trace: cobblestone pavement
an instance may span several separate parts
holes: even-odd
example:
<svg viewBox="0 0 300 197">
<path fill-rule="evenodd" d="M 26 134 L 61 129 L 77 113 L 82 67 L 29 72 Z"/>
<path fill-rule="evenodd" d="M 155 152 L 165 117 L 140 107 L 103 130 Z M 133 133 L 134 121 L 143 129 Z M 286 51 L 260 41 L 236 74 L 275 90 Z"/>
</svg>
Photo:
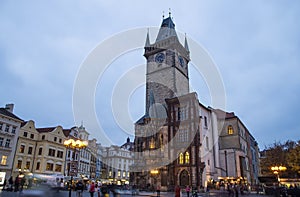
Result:
<svg viewBox="0 0 300 197">
<path fill-rule="evenodd" d="M 23 194 L 19 192 L 14 192 L 0 191 L 0 197 L 36 197 L 40 196 L 45 197 L 68 197 L 69 195 L 68 191 L 60 191 L 58 192 L 54 191 L 30 190 L 25 190 L 24 189 Z M 206 193 L 202 193 L 198 194 L 198 197 L 206 197 L 210 196 L 221 197 L 228 196 L 228 194 L 227 193 L 223 193 L 219 191 L 211 191 L 213 192 Z M 133 197 L 147 197 L 145 196 L 153 197 L 157 197 L 156 193 L 154 192 L 140 192 L 139 196 L 138 194 Z M 175 196 L 173 192 L 161 192 L 161 193 L 160 197 L 173 197 Z M 266 197 L 266 195 L 248 194 L 246 195 L 239 195 L 240 197 L 243 196 L 248 197 L 246 196 L 253 197 Z M 133 195 L 120 195 L 118 194 L 114 196 L 111 192 L 109 196 L 110 197 L 130 197 Z M 88 191 L 84 191 L 82 197 L 90 197 L 90 193 Z M 71 195 L 72 197 L 76 197 L 76 192 L 72 191 Z M 186 194 L 183 194 L 182 197 L 187 197 Z M 97 194 L 95 192 L 94 197 L 97 197 Z M 105 197 L 102 194 L 101 197 Z"/>
</svg>

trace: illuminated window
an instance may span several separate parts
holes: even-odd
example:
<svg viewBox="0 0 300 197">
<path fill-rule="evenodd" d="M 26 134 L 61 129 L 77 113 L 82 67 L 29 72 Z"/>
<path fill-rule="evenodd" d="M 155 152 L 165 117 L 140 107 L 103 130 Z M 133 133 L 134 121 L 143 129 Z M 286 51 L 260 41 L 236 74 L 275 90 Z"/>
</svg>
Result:
<svg viewBox="0 0 300 197">
<path fill-rule="evenodd" d="M 20 151 L 20 153 L 24 153 L 25 147 L 25 145 L 20 145 L 19 153 Z"/>
<path fill-rule="evenodd" d="M 112 174 L 112 171 L 109 171 L 109 175 L 111 178 Z"/>
<path fill-rule="evenodd" d="M 46 166 L 46 170 L 49 171 L 53 171 L 53 165 L 54 167 L 53 163 L 47 163 Z"/>
<path fill-rule="evenodd" d="M 21 169 L 22 165 L 22 160 L 18 160 L 17 167 L 17 169 Z"/>
<path fill-rule="evenodd" d="M 123 178 L 126 177 L 126 172 L 123 172 Z"/>
<path fill-rule="evenodd" d="M 153 138 L 151 138 L 150 143 L 150 149 L 154 149 L 155 147 L 155 143 Z"/>
<path fill-rule="evenodd" d="M 6 165 L 7 161 L 7 156 L 5 155 L 3 155 L 1 159 L 1 165 Z"/>
<path fill-rule="evenodd" d="M 122 176 L 121 175 L 121 171 L 118 171 L 118 177 Z"/>
<path fill-rule="evenodd" d="M 55 172 L 61 172 L 62 166 L 63 165 L 57 164 L 55 166 Z"/>
<path fill-rule="evenodd" d="M 186 152 L 185 155 L 185 163 L 188 163 L 186 164 L 190 163 L 190 156 L 188 152 Z"/>
<path fill-rule="evenodd" d="M 180 153 L 179 156 L 179 164 L 183 164 L 184 162 L 184 158 L 183 153 Z"/>
<path fill-rule="evenodd" d="M 30 169 L 30 161 L 27 161 L 26 164 L 25 168 L 28 169 Z"/>
<path fill-rule="evenodd" d="M 228 127 L 228 134 L 231 135 L 234 133 L 233 127 L 230 125 Z"/>
</svg>

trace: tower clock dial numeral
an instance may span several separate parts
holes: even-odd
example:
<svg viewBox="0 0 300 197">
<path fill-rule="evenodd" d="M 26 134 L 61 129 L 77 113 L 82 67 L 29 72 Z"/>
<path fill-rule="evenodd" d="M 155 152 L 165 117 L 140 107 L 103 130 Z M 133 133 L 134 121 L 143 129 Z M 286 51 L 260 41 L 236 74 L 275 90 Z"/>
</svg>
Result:
<svg viewBox="0 0 300 197">
<path fill-rule="evenodd" d="M 160 53 L 156 55 L 155 60 L 157 63 L 162 63 L 164 61 L 165 57 L 166 56 L 162 53 Z"/>
</svg>

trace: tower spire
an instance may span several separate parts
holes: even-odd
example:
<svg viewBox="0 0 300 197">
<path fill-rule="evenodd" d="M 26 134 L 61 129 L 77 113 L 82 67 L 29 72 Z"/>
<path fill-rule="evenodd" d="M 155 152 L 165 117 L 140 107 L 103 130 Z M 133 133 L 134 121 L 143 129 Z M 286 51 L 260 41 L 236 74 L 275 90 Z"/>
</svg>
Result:
<svg viewBox="0 0 300 197">
<path fill-rule="evenodd" d="M 148 27 L 147 33 L 145 45 L 145 47 L 150 47 L 150 43 L 149 34 L 149 29 Z"/>
<path fill-rule="evenodd" d="M 189 51 L 189 49 L 187 39 L 186 32 L 185 34 L 185 39 L 184 46 L 187 51 Z"/>
</svg>

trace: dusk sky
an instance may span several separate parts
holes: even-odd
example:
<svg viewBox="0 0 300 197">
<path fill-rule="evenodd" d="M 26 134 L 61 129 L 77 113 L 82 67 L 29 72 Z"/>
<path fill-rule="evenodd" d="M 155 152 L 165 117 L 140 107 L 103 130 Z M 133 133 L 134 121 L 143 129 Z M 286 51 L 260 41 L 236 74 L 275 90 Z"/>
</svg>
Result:
<svg viewBox="0 0 300 197">
<path fill-rule="evenodd" d="M 222 78 L 226 96 L 226 111 L 235 112 L 259 143 L 261 149 L 277 141 L 300 140 L 300 124 L 298 112 L 300 111 L 300 29 L 299 25 L 300 11 L 300 1 L 260 0 L 252 0 L 240 1 L 236 0 L 218 1 L 212 0 L 174 1 L 134 1 L 130 0 L 122 1 L 109 0 L 105 1 L 61 0 L 45 1 L 0 1 L 0 66 L 1 78 L 0 89 L 1 93 L 0 106 L 4 107 L 7 103 L 15 103 L 14 113 L 24 120 L 34 120 L 37 127 L 50 127 L 60 125 L 67 129 L 82 123 L 93 137 L 99 138 L 98 127 L 83 118 L 75 122 L 73 114 L 73 93 L 75 82 L 84 62 L 92 51 L 119 33 L 142 27 L 146 30 L 139 36 L 146 39 L 147 28 L 161 26 L 163 11 L 166 18 L 170 9 L 177 32 L 181 35 L 187 34 L 188 40 L 194 40 L 207 51 L 217 67 Z M 125 53 L 114 59 L 97 84 L 94 96 L 96 116 L 104 131 L 114 144 L 123 144 L 128 136 L 133 140 L 133 123 L 145 113 L 145 86 L 138 86 L 129 98 L 123 98 L 128 104 L 119 108 L 125 111 L 128 109 L 132 123 L 132 131 L 124 131 L 118 125 L 112 111 L 112 99 L 116 85 L 128 71 L 140 65 L 145 65 L 146 60 L 143 56 L 144 39 L 140 47 Z M 206 106 L 212 106 L 209 89 L 203 76 L 195 70 L 195 66 L 191 61 L 190 68 L 191 91 L 196 91 L 200 102 Z M 145 79 L 145 72 L 135 72 L 132 81 Z M 151 44 L 156 40 L 156 33 L 150 30 Z M 181 42 L 185 41 L 183 36 L 179 36 Z M 191 51 L 191 57 L 195 56 L 196 52 Z M 118 46 L 114 45 L 111 50 Z"/>
</svg>

